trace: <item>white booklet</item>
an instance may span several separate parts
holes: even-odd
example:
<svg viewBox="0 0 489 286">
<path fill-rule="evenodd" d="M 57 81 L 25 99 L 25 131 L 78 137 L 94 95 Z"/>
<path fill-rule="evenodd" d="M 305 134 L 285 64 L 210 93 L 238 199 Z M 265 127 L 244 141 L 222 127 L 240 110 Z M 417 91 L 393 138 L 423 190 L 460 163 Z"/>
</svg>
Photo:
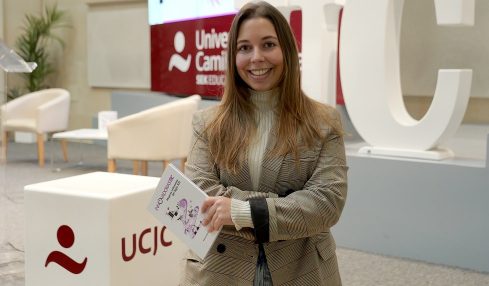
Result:
<svg viewBox="0 0 489 286">
<path fill-rule="evenodd" d="M 201 224 L 204 218 L 200 210 L 203 202 L 208 195 L 204 192 L 188 178 L 174 166 L 171 163 L 165 170 L 158 184 L 148 207 L 149 212 L 151 213 L 164 225 L 191 249 L 203 260 L 219 234 L 219 230 L 209 233 L 206 227 Z"/>
</svg>

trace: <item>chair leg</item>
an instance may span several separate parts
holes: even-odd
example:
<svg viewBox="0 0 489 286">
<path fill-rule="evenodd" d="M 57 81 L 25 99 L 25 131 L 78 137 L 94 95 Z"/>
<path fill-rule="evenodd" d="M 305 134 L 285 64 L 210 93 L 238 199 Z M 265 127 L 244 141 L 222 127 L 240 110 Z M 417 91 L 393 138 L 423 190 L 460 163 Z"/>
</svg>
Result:
<svg viewBox="0 0 489 286">
<path fill-rule="evenodd" d="M 60 141 L 61 146 L 64 160 L 66 162 L 68 161 L 67 148 L 67 141 L 63 139 L 63 140 Z"/>
<path fill-rule="evenodd" d="M 44 167 L 45 160 L 45 155 L 44 140 L 44 136 L 42 133 L 38 133 L 37 136 L 38 157 L 39 165 L 40 167 Z"/>
<path fill-rule="evenodd" d="M 185 164 L 187 160 L 186 156 L 185 158 L 181 158 L 180 161 L 180 169 L 183 173 L 185 170 Z"/>
<path fill-rule="evenodd" d="M 5 160 L 5 163 L 7 158 L 7 153 L 8 137 L 8 133 L 7 131 L 3 131 L 2 134 L 2 138 L 1 153 L 1 157 L 0 159 Z"/>
<path fill-rule="evenodd" d="M 139 173 L 139 161 L 137 160 L 133 160 L 133 173 L 134 175 L 138 175 Z"/>
<path fill-rule="evenodd" d="M 148 175 L 148 161 L 141 161 L 141 175 L 146 176 Z"/>
<path fill-rule="evenodd" d="M 117 167 L 116 166 L 116 160 L 114 159 L 109 159 L 108 162 L 108 172 L 114 173 L 115 172 Z"/>
</svg>

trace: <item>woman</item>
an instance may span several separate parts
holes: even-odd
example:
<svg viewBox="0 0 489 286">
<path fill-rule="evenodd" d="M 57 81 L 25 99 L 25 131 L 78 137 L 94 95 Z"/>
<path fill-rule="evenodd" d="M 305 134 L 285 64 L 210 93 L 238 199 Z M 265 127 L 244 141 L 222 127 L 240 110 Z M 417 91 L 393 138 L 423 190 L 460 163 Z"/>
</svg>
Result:
<svg viewBox="0 0 489 286">
<path fill-rule="evenodd" d="M 197 113 L 193 120 L 194 131 L 193 144 L 186 166 L 186 174 L 210 196 L 203 204 L 202 211 L 205 215 L 204 225 L 211 231 L 222 230 L 216 242 L 205 259 L 201 260 L 190 251 L 185 258 L 184 285 L 341 285 L 335 251 L 335 244 L 329 229 L 338 221 L 345 202 L 347 186 L 347 169 L 339 115 L 334 109 L 308 98 L 300 89 L 300 68 L 296 44 L 288 23 L 278 10 L 266 2 L 246 4 L 237 14 L 232 24 L 229 35 L 227 70 L 223 98 L 219 105 Z"/>
</svg>

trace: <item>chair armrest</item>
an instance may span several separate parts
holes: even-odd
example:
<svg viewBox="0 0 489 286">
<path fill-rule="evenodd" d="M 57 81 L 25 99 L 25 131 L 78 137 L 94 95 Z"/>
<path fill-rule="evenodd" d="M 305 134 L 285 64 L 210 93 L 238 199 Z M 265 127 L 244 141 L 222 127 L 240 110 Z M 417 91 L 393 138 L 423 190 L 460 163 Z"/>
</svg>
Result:
<svg viewBox="0 0 489 286">
<path fill-rule="evenodd" d="M 35 118 L 37 103 L 37 95 L 24 95 L 8 102 L 1 106 L 1 113 L 4 121 L 5 120 L 19 118 Z"/>
</svg>

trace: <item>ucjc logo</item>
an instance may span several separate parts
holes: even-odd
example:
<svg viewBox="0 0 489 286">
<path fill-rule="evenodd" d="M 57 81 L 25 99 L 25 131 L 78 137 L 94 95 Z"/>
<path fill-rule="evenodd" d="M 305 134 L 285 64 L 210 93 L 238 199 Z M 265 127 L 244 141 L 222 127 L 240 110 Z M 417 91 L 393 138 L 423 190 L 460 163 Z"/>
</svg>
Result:
<svg viewBox="0 0 489 286">
<path fill-rule="evenodd" d="M 157 226 L 152 228 L 146 228 L 140 233 L 138 238 L 136 233 L 132 234 L 132 249 L 131 254 L 128 255 L 126 251 L 126 238 L 121 238 L 121 251 L 122 259 L 126 262 L 131 261 L 135 256 L 138 249 L 141 254 L 145 254 L 151 252 L 153 249 L 153 256 L 157 254 L 158 245 L 160 244 L 164 247 L 168 247 L 172 245 L 172 241 L 165 241 L 165 234 L 166 226 L 162 226 L 161 231 L 159 231 Z M 151 235 L 151 232 L 153 232 L 153 246 L 144 246 L 144 237 L 147 235 Z"/>
<path fill-rule="evenodd" d="M 168 69 L 170 71 L 172 71 L 174 67 L 181 71 L 182 72 L 187 72 L 189 69 L 191 62 L 191 57 L 190 53 L 185 59 L 182 55 L 179 54 L 184 50 L 185 46 L 185 37 L 183 32 L 179 31 L 175 34 L 174 39 L 174 46 L 177 53 L 173 54 L 170 59 Z"/>
<path fill-rule="evenodd" d="M 59 265 L 74 274 L 79 274 L 85 269 L 87 262 L 87 256 L 80 264 L 65 254 L 59 251 L 52 251 L 48 256 L 45 263 L 45 267 L 47 267 L 49 263 L 53 262 Z M 75 238 L 73 230 L 67 225 L 63 225 L 58 228 L 57 233 L 57 239 L 60 245 L 65 248 L 70 248 L 74 244 Z"/>
</svg>

